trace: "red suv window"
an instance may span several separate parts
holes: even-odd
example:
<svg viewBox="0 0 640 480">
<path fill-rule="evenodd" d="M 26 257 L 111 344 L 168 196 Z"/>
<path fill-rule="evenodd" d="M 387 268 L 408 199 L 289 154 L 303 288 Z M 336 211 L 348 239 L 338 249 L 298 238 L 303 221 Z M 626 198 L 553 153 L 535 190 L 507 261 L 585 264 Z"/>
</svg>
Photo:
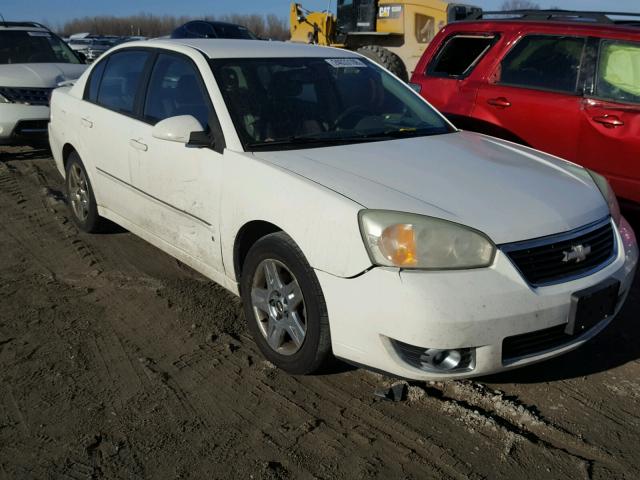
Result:
<svg viewBox="0 0 640 480">
<path fill-rule="evenodd" d="M 504 58 L 496 75 L 495 82 L 500 84 L 568 93 L 576 93 L 578 89 L 578 82 L 580 75 L 580 68 L 586 45 L 586 38 L 575 37 L 542 35 L 530 35 L 522 38 Z"/>
<path fill-rule="evenodd" d="M 496 36 L 476 35 L 455 35 L 448 39 L 445 43 L 429 68 L 428 73 L 433 76 L 452 77 L 457 78 L 467 76 L 473 71 L 473 69 L 495 42 L 497 38 Z"/>
<path fill-rule="evenodd" d="M 624 103 L 640 103 L 640 43 L 610 40 L 602 41 L 596 81 L 596 96 L 603 99 Z"/>
</svg>

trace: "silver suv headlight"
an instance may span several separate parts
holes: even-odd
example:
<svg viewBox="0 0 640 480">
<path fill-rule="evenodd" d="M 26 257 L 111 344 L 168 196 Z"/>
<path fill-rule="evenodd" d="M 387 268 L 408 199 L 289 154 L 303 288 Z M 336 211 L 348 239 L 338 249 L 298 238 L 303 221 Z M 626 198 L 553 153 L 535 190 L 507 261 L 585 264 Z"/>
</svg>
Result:
<svg viewBox="0 0 640 480">
<path fill-rule="evenodd" d="M 492 241 L 483 233 L 469 227 L 441 219 L 414 214 L 382 210 L 362 210 L 359 214 L 360 227 L 364 242 L 372 261 L 375 265 L 398 267 L 405 269 L 428 269 L 433 270 L 468 269 L 488 267 L 493 263 L 496 248 Z"/>
<path fill-rule="evenodd" d="M 620 226 L 621 213 L 618 201 L 616 195 L 607 179 L 603 176 L 591 170 L 586 169 L 596 185 L 599 189 L 608 205 L 611 216 L 617 226 Z"/>
</svg>

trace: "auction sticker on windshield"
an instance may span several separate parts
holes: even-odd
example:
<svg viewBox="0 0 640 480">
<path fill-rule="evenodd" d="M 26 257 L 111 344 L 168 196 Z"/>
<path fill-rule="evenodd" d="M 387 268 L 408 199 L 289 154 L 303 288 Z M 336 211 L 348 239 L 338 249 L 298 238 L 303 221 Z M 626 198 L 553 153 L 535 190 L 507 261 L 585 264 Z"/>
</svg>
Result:
<svg viewBox="0 0 640 480">
<path fill-rule="evenodd" d="M 367 65 L 359 59 L 351 58 L 334 58 L 330 59 L 325 59 L 326 62 L 335 68 L 367 68 Z"/>
</svg>

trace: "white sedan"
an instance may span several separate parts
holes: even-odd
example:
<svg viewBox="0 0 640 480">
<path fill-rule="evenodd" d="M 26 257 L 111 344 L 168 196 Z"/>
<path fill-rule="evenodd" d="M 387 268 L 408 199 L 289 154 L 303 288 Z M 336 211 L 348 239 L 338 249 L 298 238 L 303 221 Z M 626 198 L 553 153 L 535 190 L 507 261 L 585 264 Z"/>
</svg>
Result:
<svg viewBox="0 0 640 480">
<path fill-rule="evenodd" d="M 330 356 L 406 378 L 423 379 L 478 376 L 540 361 L 576 348 L 605 328 L 625 303 L 639 257 L 634 233 L 619 211 L 615 196 L 604 178 L 572 163 L 494 138 L 459 131 L 407 86 L 370 60 L 343 50 L 275 42 L 194 39 L 129 43 L 111 50 L 71 87 L 54 91 L 49 141 L 60 172 L 65 176 L 71 215 L 80 229 L 95 233 L 109 218 L 243 298 L 248 327 L 266 358 L 294 375 L 316 371 Z"/>
</svg>

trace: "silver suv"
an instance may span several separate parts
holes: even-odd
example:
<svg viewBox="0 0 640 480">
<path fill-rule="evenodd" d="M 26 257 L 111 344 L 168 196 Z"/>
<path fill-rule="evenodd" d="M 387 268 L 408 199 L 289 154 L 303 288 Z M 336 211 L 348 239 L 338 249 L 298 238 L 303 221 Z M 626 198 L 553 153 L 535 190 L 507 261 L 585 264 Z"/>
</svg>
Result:
<svg viewBox="0 0 640 480">
<path fill-rule="evenodd" d="M 82 61 L 58 36 L 42 25 L 32 22 L 0 22 L 0 145 L 37 143 L 46 139 L 49 116 L 49 102 L 52 90 L 63 82 L 77 79 L 86 68 Z"/>
</svg>

